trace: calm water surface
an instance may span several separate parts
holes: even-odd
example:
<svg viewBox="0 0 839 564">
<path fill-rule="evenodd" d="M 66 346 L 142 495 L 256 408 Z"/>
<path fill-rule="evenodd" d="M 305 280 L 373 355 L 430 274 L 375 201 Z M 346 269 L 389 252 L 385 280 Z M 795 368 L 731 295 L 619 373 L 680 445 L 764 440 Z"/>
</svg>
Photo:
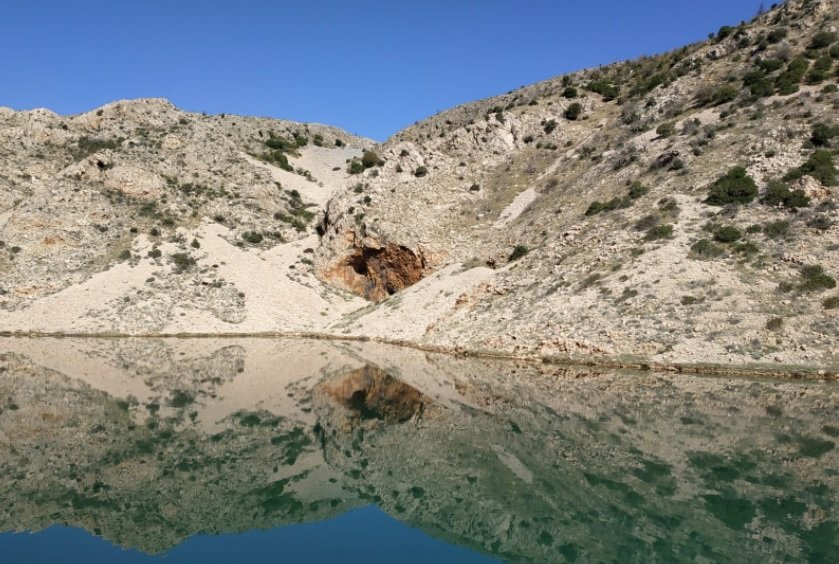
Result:
<svg viewBox="0 0 839 564">
<path fill-rule="evenodd" d="M 133 562 L 436 562 L 839 562 L 839 386 L 833 384 L 657 375 L 461 359 L 377 345 L 296 340 L 0 339 L 0 563 Z"/>
</svg>

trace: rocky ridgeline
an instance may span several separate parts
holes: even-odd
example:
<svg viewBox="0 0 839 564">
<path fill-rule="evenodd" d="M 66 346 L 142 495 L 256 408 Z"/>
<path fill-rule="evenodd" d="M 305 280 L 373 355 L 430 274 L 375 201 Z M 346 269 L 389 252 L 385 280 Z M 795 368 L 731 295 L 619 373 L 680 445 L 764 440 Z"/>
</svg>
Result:
<svg viewBox="0 0 839 564">
<path fill-rule="evenodd" d="M 187 234 L 205 220 L 230 229 L 227 238 L 235 244 L 267 247 L 301 238 L 311 229 L 317 205 L 305 192 L 322 189 L 323 181 L 294 161 L 303 152 L 315 152 L 315 163 L 320 154 L 335 152 L 348 155 L 368 143 L 335 128 L 268 119 L 220 115 L 211 116 L 182 112 L 163 99 L 118 101 L 82 115 L 64 117 L 45 110 L 18 112 L 0 109 L 0 264 L 3 308 L 14 309 L 83 280 L 119 261 L 135 262 L 145 258 L 168 260 L 156 247 L 175 242 L 180 253 L 174 260 L 177 271 L 193 264 L 191 254 L 199 248 Z M 150 244 L 145 257 L 131 252 L 140 237 Z"/>
<path fill-rule="evenodd" d="M 572 73 L 435 115 L 376 145 L 332 128 L 263 119 L 187 114 L 160 100 L 118 102 L 80 116 L 62 117 L 43 110 L 0 113 L 0 328 L 11 331 L 116 332 L 123 333 L 305 331 L 389 339 L 447 348 L 565 359 L 597 359 L 636 365 L 717 364 L 782 369 L 794 366 L 835 373 L 838 367 L 839 231 L 835 153 L 839 146 L 837 4 L 831 0 L 792 0 L 746 23 L 723 27 L 708 40 L 669 53 Z"/>
<path fill-rule="evenodd" d="M 358 182 L 329 203 L 315 265 L 324 279 L 371 298 L 405 309 L 412 293 L 401 289 L 454 263 L 480 273 L 481 282 L 465 289 L 451 284 L 458 296 L 420 339 L 426 343 L 491 351 L 512 351 L 550 356 L 604 355 L 625 361 L 838 365 L 839 234 L 834 156 L 838 145 L 837 5 L 829 1 L 789 2 L 749 22 L 720 29 L 712 39 L 662 55 L 578 72 L 444 112 L 399 133 L 375 150 L 376 164 L 357 174 Z M 362 319 L 354 327 L 359 334 L 373 326 Z"/>
</svg>

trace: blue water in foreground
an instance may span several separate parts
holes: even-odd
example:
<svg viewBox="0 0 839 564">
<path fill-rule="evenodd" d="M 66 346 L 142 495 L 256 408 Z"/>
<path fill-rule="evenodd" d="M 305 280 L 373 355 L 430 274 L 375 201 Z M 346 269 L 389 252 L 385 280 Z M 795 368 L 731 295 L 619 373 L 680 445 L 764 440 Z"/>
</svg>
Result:
<svg viewBox="0 0 839 564">
<path fill-rule="evenodd" d="M 4 564 L 90 564 L 94 563 L 137 564 L 164 562 L 168 564 L 257 563 L 269 562 L 303 564 L 340 563 L 399 563 L 472 564 L 499 562 L 495 559 L 435 539 L 392 518 L 373 505 L 348 512 L 334 519 L 316 523 L 288 526 L 271 530 L 222 535 L 196 535 L 170 551 L 159 555 L 147 555 L 137 551 L 124 549 L 80 529 L 57 526 L 35 533 L 0 533 L 0 561 Z"/>
</svg>

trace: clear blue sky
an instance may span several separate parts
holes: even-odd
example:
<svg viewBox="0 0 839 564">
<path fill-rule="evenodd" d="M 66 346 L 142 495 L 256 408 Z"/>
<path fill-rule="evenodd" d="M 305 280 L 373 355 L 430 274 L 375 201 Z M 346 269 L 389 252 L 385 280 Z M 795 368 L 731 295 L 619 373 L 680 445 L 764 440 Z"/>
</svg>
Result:
<svg viewBox="0 0 839 564">
<path fill-rule="evenodd" d="M 6 0 L 0 8 L 0 104 L 20 110 L 43 106 L 64 114 L 83 112 L 119 98 L 166 97 L 184 110 L 257 115 L 333 124 L 380 141 L 414 121 L 460 103 L 490 96 L 573 70 L 667 50 L 704 38 L 721 26 L 753 17 L 761 3 L 757 0 L 300 0 Z"/>
</svg>

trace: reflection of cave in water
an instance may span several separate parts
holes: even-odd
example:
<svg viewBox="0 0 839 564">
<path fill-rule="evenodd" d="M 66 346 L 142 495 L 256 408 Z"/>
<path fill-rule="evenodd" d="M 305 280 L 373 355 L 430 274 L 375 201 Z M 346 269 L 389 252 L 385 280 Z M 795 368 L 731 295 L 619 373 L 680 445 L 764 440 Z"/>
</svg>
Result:
<svg viewBox="0 0 839 564">
<path fill-rule="evenodd" d="M 388 424 L 405 422 L 415 417 L 421 416 L 428 399 L 415 388 L 393 377 L 377 367 L 370 365 L 364 367 L 350 371 L 336 379 L 323 384 L 324 391 L 335 401 L 361 420 L 378 420 Z"/>
</svg>

